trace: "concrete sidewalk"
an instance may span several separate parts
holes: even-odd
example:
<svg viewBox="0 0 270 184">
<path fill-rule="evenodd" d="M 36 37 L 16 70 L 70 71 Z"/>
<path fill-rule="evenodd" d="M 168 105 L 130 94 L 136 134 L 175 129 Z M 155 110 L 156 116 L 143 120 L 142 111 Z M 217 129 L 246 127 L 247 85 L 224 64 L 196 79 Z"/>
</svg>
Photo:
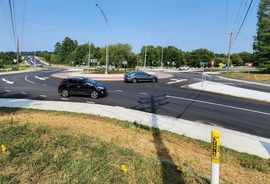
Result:
<svg viewBox="0 0 270 184">
<path fill-rule="evenodd" d="M 214 82 L 210 81 L 203 81 L 205 82 L 194 83 L 187 86 L 187 87 L 192 89 L 204 91 L 221 94 L 226 95 L 233 96 L 241 98 L 245 98 L 255 100 L 261 101 L 270 102 L 270 94 L 265 92 L 256 91 L 243 88 L 236 87 L 219 83 Z"/>
<path fill-rule="evenodd" d="M 185 120 L 181 119 L 158 115 L 140 111 L 137 111 L 120 107 L 100 105 L 96 104 L 79 103 L 69 102 L 49 101 L 45 101 L 22 99 L 6 99 L 0 98 L 0 107 L 8 107 L 25 108 L 45 110 L 51 110 L 73 112 L 91 114 L 97 115 L 124 120 L 158 128 L 162 130 L 165 130 L 192 138 L 210 142 L 211 138 L 211 130 L 216 129 L 220 131 L 221 135 L 221 145 L 238 151 L 256 155 L 266 159 L 270 159 L 270 139 L 255 136 L 230 130 L 224 128 L 207 125 Z"/>
</svg>

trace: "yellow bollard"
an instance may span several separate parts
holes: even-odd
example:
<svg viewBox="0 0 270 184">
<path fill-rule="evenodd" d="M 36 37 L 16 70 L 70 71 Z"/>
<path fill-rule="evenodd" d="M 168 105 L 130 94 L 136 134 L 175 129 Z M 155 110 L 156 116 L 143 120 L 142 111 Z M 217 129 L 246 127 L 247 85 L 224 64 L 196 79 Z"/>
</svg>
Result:
<svg viewBox="0 0 270 184">
<path fill-rule="evenodd" d="M 220 154 L 220 132 L 218 130 L 214 130 L 214 128 L 211 132 L 211 184 L 218 184 L 219 182 L 219 172 Z"/>
</svg>

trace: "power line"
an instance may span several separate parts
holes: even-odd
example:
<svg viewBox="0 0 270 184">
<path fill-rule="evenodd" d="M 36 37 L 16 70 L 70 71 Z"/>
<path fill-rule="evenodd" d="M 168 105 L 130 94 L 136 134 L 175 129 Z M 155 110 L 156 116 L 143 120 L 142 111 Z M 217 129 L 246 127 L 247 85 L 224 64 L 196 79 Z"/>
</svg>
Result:
<svg viewBox="0 0 270 184">
<path fill-rule="evenodd" d="M 235 37 L 233 42 L 231 43 L 233 44 L 238 36 L 239 32 L 240 32 L 245 21 L 249 12 L 251 6 L 253 2 L 253 0 L 251 0 L 251 1 L 248 8 L 244 18 L 238 31 Z"/>
<path fill-rule="evenodd" d="M 7 12 L 9 9 L 7 3 L 7 1 L 1 0 L 0 0 L 2 8 L 2 10 L 3 14 L 7 29 L 8 29 L 8 33 L 11 40 L 13 40 L 12 35 L 11 25 L 8 12 Z M 15 45 L 15 42 L 14 43 Z"/>
<path fill-rule="evenodd" d="M 14 43 L 16 49 L 18 50 L 19 44 L 19 34 L 17 33 L 21 33 L 21 36 L 20 43 L 22 42 L 24 35 L 25 16 L 26 12 L 26 0 L 20 1 L 18 2 L 23 4 L 22 6 L 17 4 L 16 5 L 14 0 L 0 0 L 0 4 L 2 7 L 4 17 L 5 23 L 6 21 L 6 26 L 8 30 L 8 33 L 11 39 Z M 16 7 L 23 7 L 22 16 L 18 17 L 15 15 L 19 12 L 16 11 Z M 17 19 L 22 17 L 22 25 L 21 30 L 18 29 L 17 22 L 18 24 Z"/>
<path fill-rule="evenodd" d="M 17 36 L 15 24 L 14 11 L 13 13 L 14 7 L 14 1 L 11 2 L 11 0 L 9 0 L 9 6 L 11 21 L 12 25 L 13 37 L 15 45 L 16 45 L 16 40 Z"/>
<path fill-rule="evenodd" d="M 239 8 L 238 11 L 234 24 L 232 30 L 234 30 L 237 22 L 238 21 L 238 17 L 239 19 L 239 23 L 241 19 L 241 17 L 244 15 L 242 14 L 240 18 L 239 18 L 240 11 L 243 3 L 243 0 L 242 0 Z M 245 2 L 245 5 L 243 9 L 243 12 L 244 13 L 245 8 L 246 4 Z"/>
<path fill-rule="evenodd" d="M 227 27 L 228 13 L 228 4 L 229 4 L 228 0 L 227 0 L 226 7 L 226 13 L 225 26 L 225 35 L 227 32 Z"/>
</svg>

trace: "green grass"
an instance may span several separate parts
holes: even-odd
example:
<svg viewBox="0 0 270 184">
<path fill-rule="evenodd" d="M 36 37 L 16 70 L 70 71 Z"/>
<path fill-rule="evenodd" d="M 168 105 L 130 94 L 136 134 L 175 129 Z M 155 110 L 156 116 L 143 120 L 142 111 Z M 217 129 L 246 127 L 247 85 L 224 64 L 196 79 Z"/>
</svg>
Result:
<svg viewBox="0 0 270 184">
<path fill-rule="evenodd" d="M 176 166 L 168 162 L 164 162 L 147 158 L 132 150 L 119 147 L 116 145 L 98 140 L 94 138 L 81 135 L 77 137 L 61 131 L 56 131 L 44 126 L 33 126 L 29 124 L 18 125 L 14 125 L 9 122 L 1 122 L 0 137 L 1 143 L 7 147 L 7 151 L 0 155 L 0 168 L 1 172 L 0 179 L 0 183 L 82 183 L 162 183 L 163 179 L 171 183 L 182 183 L 181 172 L 176 169 Z M 166 175 L 162 176 L 158 168 L 164 165 Z M 126 166 L 128 170 L 126 173 L 120 168 L 122 164 Z M 149 177 L 148 172 L 155 174 L 155 181 L 152 181 L 154 177 Z"/>
<path fill-rule="evenodd" d="M 206 142 L 193 139 L 183 136 L 142 125 L 98 116 L 73 113 L 50 111 L 45 111 L 14 108 L 6 108 L 0 107 L 0 145 L 4 144 L 8 150 L 4 152 L 0 152 L 0 183 L 143 183 L 210 183 L 209 174 L 202 174 L 205 168 L 202 164 L 195 167 L 191 166 L 193 161 L 188 158 L 190 157 L 194 158 L 194 162 L 200 162 L 201 157 L 205 149 L 210 152 L 210 144 Z M 76 123 L 83 121 L 89 125 L 88 119 L 99 121 L 98 125 L 102 128 L 102 124 L 108 124 L 104 127 L 115 127 L 114 131 L 120 138 L 123 131 L 129 132 L 129 135 L 138 134 L 145 137 L 145 142 L 147 139 L 147 135 L 153 135 L 152 140 L 156 146 L 156 156 L 147 156 L 147 152 L 141 151 L 139 152 L 132 148 L 124 145 L 120 146 L 119 142 L 126 142 L 113 139 L 109 141 L 93 134 L 85 134 L 79 131 L 75 134 L 67 128 L 47 125 L 48 126 L 32 123 L 39 120 L 32 117 L 56 117 L 49 121 L 55 121 L 58 116 L 67 117 L 73 122 L 72 127 L 76 129 Z M 225 163 L 232 163 L 226 166 L 234 165 L 235 162 L 237 166 L 232 167 L 233 173 L 240 171 L 239 176 L 244 172 L 251 173 L 256 173 L 256 177 L 263 178 L 261 181 L 269 182 L 270 166 L 270 161 L 256 156 L 238 152 L 221 146 L 221 166 Z M 174 144 L 179 141 L 188 143 L 195 147 L 198 152 L 203 152 L 195 157 L 191 154 L 186 157 L 177 157 L 187 148 L 185 147 L 181 148 L 181 144 L 175 147 L 180 151 L 175 152 L 167 148 L 164 143 Z M 221 173 L 223 176 L 223 182 L 235 183 L 231 181 L 240 181 L 236 178 L 232 178 L 226 173 Z M 128 171 L 124 172 L 121 168 L 121 165 L 125 165 Z M 176 168 L 180 166 L 187 171 L 181 171 Z M 29 121 L 25 120 L 21 117 L 28 117 Z M 250 176 L 251 181 L 254 181 L 254 176 Z"/>
</svg>

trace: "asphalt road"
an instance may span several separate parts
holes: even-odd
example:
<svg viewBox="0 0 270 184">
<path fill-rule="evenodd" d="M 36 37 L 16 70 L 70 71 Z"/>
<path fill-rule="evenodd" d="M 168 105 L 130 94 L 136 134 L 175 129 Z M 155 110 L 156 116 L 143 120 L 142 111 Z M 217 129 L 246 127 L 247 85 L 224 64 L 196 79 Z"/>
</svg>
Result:
<svg viewBox="0 0 270 184">
<path fill-rule="evenodd" d="M 108 87 L 108 96 L 97 99 L 92 99 L 87 96 L 74 96 L 67 98 L 61 97 L 57 90 L 58 84 L 62 79 L 51 77 L 52 73 L 62 72 L 62 70 L 50 68 L 30 72 L 4 75 L 0 75 L 0 98 L 22 98 L 57 101 L 66 101 L 86 103 L 92 103 L 123 107 L 163 115 L 214 125 L 255 135 L 263 137 L 270 138 L 270 104 L 268 103 L 222 95 L 199 91 L 190 89 L 184 86 L 189 84 L 202 81 L 200 72 L 190 73 L 184 73 L 174 72 L 173 77 L 165 79 L 160 79 L 158 83 L 126 83 L 122 81 L 103 81 Z M 255 88 L 263 91 L 270 92 L 270 89 L 265 86 L 251 85 L 234 82 L 227 80 L 213 77 L 219 82 L 229 83 L 232 85 L 246 85 L 247 88 Z"/>
</svg>

